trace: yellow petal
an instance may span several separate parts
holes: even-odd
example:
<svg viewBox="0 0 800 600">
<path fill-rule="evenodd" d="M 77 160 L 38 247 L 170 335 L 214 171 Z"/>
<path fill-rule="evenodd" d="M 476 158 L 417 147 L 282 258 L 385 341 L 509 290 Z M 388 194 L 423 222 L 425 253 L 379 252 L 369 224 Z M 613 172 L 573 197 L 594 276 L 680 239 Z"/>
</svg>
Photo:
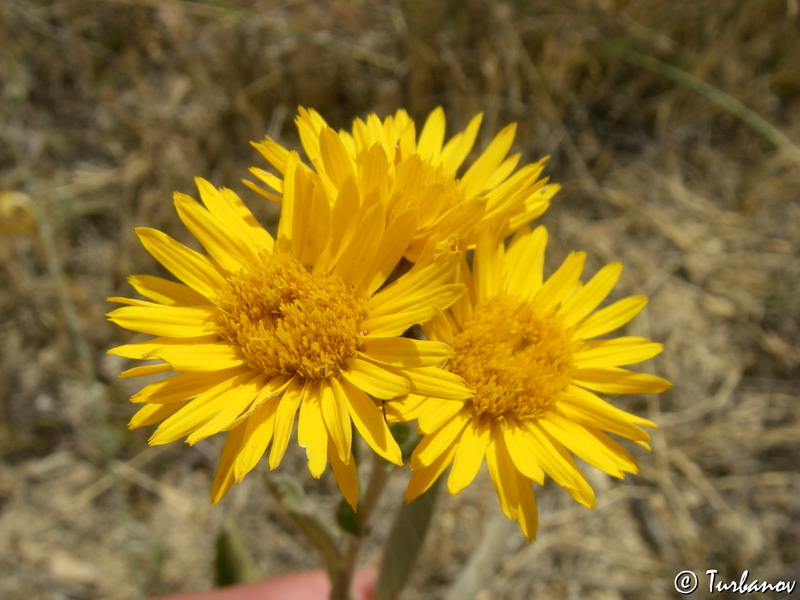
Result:
<svg viewBox="0 0 800 600">
<path fill-rule="evenodd" d="M 473 393 L 464 380 L 458 375 L 437 367 L 426 367 L 410 369 L 396 369 L 389 367 L 388 369 L 402 376 L 408 380 L 410 387 L 410 392 L 418 395 L 449 400 L 461 400 L 472 397 Z"/>
<path fill-rule="evenodd" d="M 372 337 L 391 337 L 400 335 L 413 325 L 424 323 L 460 298 L 465 291 L 463 284 L 448 284 L 411 293 L 410 296 L 397 301 L 393 304 L 380 305 L 380 314 L 373 314 L 378 311 L 372 311 L 362 325 L 364 330 Z"/>
<path fill-rule="evenodd" d="M 345 360 L 345 367 L 342 371 L 343 377 L 353 385 L 377 398 L 384 399 L 389 399 L 406 394 L 410 391 L 409 383 L 405 378 L 369 361 L 354 357 Z"/>
<path fill-rule="evenodd" d="M 403 256 L 416 230 L 417 222 L 415 211 L 407 210 L 391 218 L 383 234 L 380 245 L 376 253 L 376 262 L 372 268 L 372 276 L 366 285 L 366 293 L 371 296 L 390 276 Z"/>
<path fill-rule="evenodd" d="M 188 371 L 199 372 L 221 370 L 246 365 L 237 348 L 225 343 L 200 343 L 194 344 L 184 343 L 158 347 L 152 350 L 152 355 L 170 364 L 173 370 L 183 372 Z"/>
<path fill-rule="evenodd" d="M 152 364 L 135 367 L 125 370 L 117 375 L 118 378 L 126 378 L 144 376 L 150 376 L 171 371 L 171 369 L 169 365 L 165 363 L 158 363 L 156 364 Z"/>
<path fill-rule="evenodd" d="M 180 411 L 164 421 L 151 436 L 147 443 L 154 445 L 160 445 L 169 443 L 188 435 L 212 420 L 225 410 L 230 405 L 240 406 L 247 401 L 252 401 L 254 388 L 248 386 L 254 378 L 252 373 L 246 372 L 220 382 L 183 406 Z M 170 404 L 162 406 L 175 406 Z"/>
<path fill-rule="evenodd" d="M 473 418 L 464 429 L 459 439 L 448 481 L 448 490 L 451 495 L 455 495 L 473 481 L 477 474 L 483 461 L 490 438 L 491 426 L 479 418 Z"/>
<path fill-rule="evenodd" d="M 337 395 L 343 393 L 347 399 L 349 412 L 355 427 L 372 450 L 387 460 L 397 465 L 402 465 L 402 453 L 397 443 L 394 439 L 383 417 L 381 409 L 362 391 L 354 385 L 350 385 L 346 380 L 341 381 L 332 378 L 335 390 L 337 385 L 341 385 L 340 391 L 337 391 Z"/>
<path fill-rule="evenodd" d="M 358 474 L 355 460 L 351 454 L 346 462 L 340 459 L 331 439 L 329 437 L 328 442 L 328 450 L 327 454 L 330 459 L 332 470 L 343 497 L 354 510 L 357 510 L 358 496 Z"/>
<path fill-rule="evenodd" d="M 167 405 L 153 404 L 148 404 L 139 409 L 129 421 L 128 426 L 131 430 L 158 423 L 170 417 L 183 407 L 186 403 L 172 403 Z"/>
<path fill-rule="evenodd" d="M 371 360 L 398 367 L 419 367 L 440 365 L 454 354 L 452 347 L 442 342 L 397 337 L 387 338 L 374 338 L 367 336 L 362 339 L 361 348 L 361 353 Z"/>
<path fill-rule="evenodd" d="M 411 502 L 430 488 L 443 472 L 451 463 L 456 450 L 456 444 L 452 444 L 439 456 L 434 461 L 430 466 L 420 467 L 415 471 L 409 481 L 405 496 L 405 502 Z"/>
<path fill-rule="evenodd" d="M 541 485 L 544 481 L 544 472 L 535 459 L 535 450 L 531 441 L 529 440 L 530 434 L 516 422 L 510 422 L 507 427 L 503 428 L 503 436 L 507 451 L 517 469 L 527 478 L 537 482 Z"/>
<path fill-rule="evenodd" d="M 436 158 L 441 154 L 445 133 L 445 114 L 442 107 L 437 107 L 429 114 L 421 131 L 417 145 L 418 154 L 425 160 L 431 161 Z"/>
<path fill-rule="evenodd" d="M 334 377 L 327 381 L 323 381 L 320 387 L 320 407 L 323 420 L 334 446 L 337 450 L 341 461 L 346 463 L 351 453 L 352 435 L 352 428 L 348 406 L 348 398 Z"/>
<path fill-rule="evenodd" d="M 327 273 L 337 264 L 341 255 L 349 246 L 358 224 L 358 220 L 353 217 L 359 214 L 360 208 L 360 195 L 359 190 L 354 180 L 348 179 L 335 197 L 331 210 L 331 223 L 327 247 L 323 251 L 315 268 Z"/>
<path fill-rule="evenodd" d="M 524 534 L 529 541 L 533 541 L 536 537 L 538 529 L 538 511 L 532 484 L 520 475 L 517 475 L 517 479 L 518 499 L 517 520 Z"/>
<path fill-rule="evenodd" d="M 522 209 L 508 216 L 507 230 L 509 233 L 515 231 L 532 220 L 542 215 L 550 205 L 550 201 L 555 194 L 561 189 L 561 185 L 549 183 L 537 189 L 524 200 Z"/>
<path fill-rule="evenodd" d="M 639 427 L 647 427 L 656 428 L 658 424 L 622 410 L 601 399 L 591 392 L 570 384 L 563 395 L 559 397 L 558 409 L 566 417 L 589 427 L 606 431 L 636 441 L 646 441 L 650 439 L 650 435 Z"/>
<path fill-rule="evenodd" d="M 642 394 L 663 392 L 671 388 L 671 382 L 657 376 L 644 373 L 638 373 L 619 368 L 576 368 L 573 374 L 571 382 L 594 391 L 606 394 Z"/>
<path fill-rule="evenodd" d="M 618 262 L 604 266 L 575 294 L 565 301 L 561 308 L 561 313 L 563 317 L 565 327 L 570 327 L 585 317 L 599 305 L 611 291 L 618 281 L 622 272 L 622 264 Z"/>
<path fill-rule="evenodd" d="M 364 200 L 368 206 L 352 238 L 336 264 L 335 271 L 345 282 L 359 289 L 366 289 L 374 274 L 377 255 L 384 229 L 385 215 L 382 205 L 373 197 L 368 196 Z"/>
<path fill-rule="evenodd" d="M 382 410 L 386 418 L 389 423 L 413 421 L 417 419 L 422 411 L 428 399 L 424 397 L 413 394 L 408 394 L 388 401 L 383 401 Z"/>
<path fill-rule="evenodd" d="M 462 132 L 452 137 L 445 145 L 441 154 L 442 163 L 446 171 L 450 173 L 455 174 L 459 167 L 471 150 L 474 144 L 483 115 L 480 113 L 471 119 L 466 129 Z"/>
<path fill-rule="evenodd" d="M 211 197 L 202 197 L 203 201 L 210 212 L 223 221 L 234 237 L 241 238 L 239 243 L 244 243 L 256 256 L 263 251 L 273 252 L 274 242 L 272 237 L 258 222 L 255 217 L 236 193 L 227 188 L 221 188 Z"/>
<path fill-rule="evenodd" d="M 537 310 L 544 314 L 559 304 L 574 288 L 579 282 L 580 276 L 583 270 L 586 256 L 586 252 L 571 252 L 559 268 L 543 284 L 533 300 L 537 306 Z"/>
<path fill-rule="evenodd" d="M 295 120 L 302 145 L 306 155 L 315 167 L 318 172 L 325 170 L 321 160 L 319 142 L 320 132 L 328 126 L 322 117 L 317 112 L 312 109 L 306 109 L 301 107 Z"/>
<path fill-rule="evenodd" d="M 538 291 L 542 285 L 545 250 L 547 242 L 547 230 L 541 225 L 532 232 L 526 227 L 520 230 L 513 238 L 506 252 L 505 265 L 505 279 L 506 291 L 511 295 L 526 300 L 532 298 Z"/>
<path fill-rule="evenodd" d="M 494 186 L 494 189 L 487 191 L 487 195 L 491 198 L 491 204 L 493 209 L 497 209 L 502 203 L 503 199 L 508 199 L 521 192 L 526 195 L 534 192 L 545 184 L 548 179 L 538 180 L 549 157 L 544 157 L 533 163 L 528 164 L 524 166 L 511 176 Z M 491 214 L 487 216 L 495 216 Z"/>
<path fill-rule="evenodd" d="M 459 400 L 443 400 L 426 398 L 414 395 L 408 395 L 417 398 L 421 398 L 422 402 L 418 404 L 419 413 L 417 417 L 419 430 L 424 433 L 430 433 L 440 428 L 444 423 L 452 418 L 464 407 L 464 402 Z M 404 420 L 411 420 L 415 417 L 410 417 Z M 403 414 L 408 414 L 409 411 Z"/>
<path fill-rule="evenodd" d="M 212 307 L 189 307 L 167 306 L 154 303 L 150 306 L 127 306 L 116 309 L 107 315 L 109 320 L 126 329 L 159 336 L 178 338 L 187 338 L 214 335 L 218 328 L 216 317 L 217 310 Z"/>
<path fill-rule="evenodd" d="M 309 471 L 313 478 L 320 478 L 327 464 L 328 435 L 321 406 L 321 386 L 328 387 L 326 381 L 308 388 L 300 408 L 297 434 L 298 444 L 304 447 L 307 455 Z M 348 450 L 345 459 L 349 458 L 349 445 Z M 348 429 L 350 429 L 348 418 Z"/>
<path fill-rule="evenodd" d="M 504 256 L 504 246 L 502 240 L 496 240 L 488 233 L 482 233 L 479 238 L 476 247 L 473 262 L 473 270 L 474 288 L 477 302 L 480 303 L 488 301 L 498 295 L 502 289 L 502 278 L 503 272 L 502 268 Z"/>
<path fill-rule="evenodd" d="M 618 301 L 592 314 L 580 321 L 573 334 L 574 339 L 589 339 L 613 331 L 633 319 L 647 304 L 647 298 L 643 296 L 631 296 Z"/>
<path fill-rule="evenodd" d="M 317 186 L 309 195 L 310 201 L 308 212 L 303 218 L 306 224 L 303 246 L 297 249 L 300 261 L 305 265 L 317 265 L 321 255 L 328 244 L 330 235 L 331 211 L 329 201 L 321 187 Z"/>
<path fill-rule="evenodd" d="M 223 429 L 230 430 L 246 420 L 264 403 L 275 401 L 279 401 L 281 396 L 294 376 L 278 375 L 268 380 L 261 388 L 249 408 L 243 412 L 228 426 Z"/>
<path fill-rule="evenodd" d="M 605 367 L 612 367 L 628 365 L 645 361 L 659 354 L 663 349 L 663 345 L 640 337 L 619 337 L 617 338 L 586 342 L 575 354 L 575 364 L 580 368 Z"/>
<path fill-rule="evenodd" d="M 520 161 L 521 155 L 518 153 L 506 157 L 489 173 L 482 186 L 482 191 L 488 196 L 494 197 L 496 189 L 502 183 L 513 173 Z"/>
<path fill-rule="evenodd" d="M 593 508 L 595 504 L 595 497 L 592 489 L 581 473 L 571 456 L 540 427 L 535 422 L 525 422 L 524 425 L 527 430 L 529 443 L 535 460 L 545 472 L 558 484 L 566 489 L 575 500 L 587 507 Z"/>
<path fill-rule="evenodd" d="M 269 458 L 269 468 L 274 469 L 279 465 L 286 451 L 293 427 L 295 417 L 304 393 L 304 382 L 296 375 L 290 382 L 279 401 L 276 413 L 273 438 Z"/>
<path fill-rule="evenodd" d="M 279 193 L 275 193 L 251 181 L 243 179 L 240 181 L 248 188 L 274 202 L 278 203 L 282 203 L 282 197 L 279 195 L 282 191 L 282 180 L 275 175 L 257 167 L 250 167 L 248 170 L 251 174 L 272 189 L 276 190 Z"/>
<path fill-rule="evenodd" d="M 242 244 L 233 236 L 228 228 L 193 199 L 183 194 L 175 193 L 173 202 L 176 210 L 182 222 L 201 244 L 218 265 L 224 270 L 231 273 L 239 271 L 249 263 L 255 261 L 256 255 L 250 248 Z"/>
<path fill-rule="evenodd" d="M 234 463 L 244 444 L 246 426 L 242 424 L 228 433 L 215 474 L 211 489 L 211 500 L 212 504 L 218 503 L 228 491 L 235 481 L 234 472 Z"/>
<path fill-rule="evenodd" d="M 615 443 L 616 448 L 608 443 L 609 438 L 603 439 L 590 430 L 559 415 L 552 411 L 539 419 L 539 423 L 544 430 L 561 443 L 571 452 L 592 466 L 612 476 L 623 479 L 625 472 L 634 473 L 639 472 L 636 463 L 630 454 Z"/>
<path fill-rule="evenodd" d="M 445 452 L 449 447 L 455 443 L 471 419 L 470 410 L 463 409 L 446 422 L 436 431 L 426 435 L 420 440 L 413 453 L 411 459 L 412 469 L 416 470 L 422 467 L 432 465 L 436 458 Z"/>
<path fill-rule="evenodd" d="M 154 229 L 138 227 L 136 232 L 145 249 L 159 262 L 178 278 L 190 287 L 207 298 L 212 299 L 216 297 L 217 291 L 225 285 L 225 279 L 214 263 L 207 257 L 183 245 L 164 233 Z"/>
<path fill-rule="evenodd" d="M 361 154 L 358 161 L 360 171 L 358 187 L 366 194 L 371 192 L 376 194 L 380 201 L 384 206 L 388 206 L 389 198 L 389 189 L 390 179 L 388 158 L 384 149 L 380 144 L 375 144 L 369 148 L 366 152 Z"/>
<path fill-rule="evenodd" d="M 299 168 L 300 159 L 296 152 L 290 152 L 287 157 L 286 165 L 283 184 L 283 199 L 280 220 L 279 220 L 276 243 L 275 249 L 280 252 L 293 253 L 293 244 L 292 237 L 294 228 L 295 208 L 295 202 L 296 198 L 295 189 L 296 179 L 295 175 Z"/>
<path fill-rule="evenodd" d="M 261 143 L 251 142 L 251 145 L 281 174 L 284 172 L 289 152 L 287 149 L 267 136 Z"/>
<path fill-rule="evenodd" d="M 538 525 L 538 513 L 532 485 L 529 479 L 512 468 L 503 469 L 498 468 L 497 477 L 502 480 L 504 489 L 512 488 L 516 493 L 507 499 L 516 502 L 511 509 L 523 532 L 529 541 L 533 540 L 536 536 Z M 499 428 L 495 426 L 493 434 L 496 461 L 498 465 L 511 465 L 513 461 L 507 444 L 508 438 L 498 434 Z M 505 481 L 513 478 L 516 481 Z"/>
<path fill-rule="evenodd" d="M 451 346 L 453 345 L 456 332 L 460 331 L 461 327 L 457 324 L 453 315 L 451 306 L 451 310 L 439 313 L 422 326 L 423 332 L 428 339 L 435 340 L 439 340 Z"/>
<path fill-rule="evenodd" d="M 518 480 L 517 473 L 511 458 L 502 452 L 502 435 L 496 435 L 491 437 L 486 453 L 487 470 L 494 485 L 502 511 L 509 519 L 517 519 L 519 502 Z"/>
<path fill-rule="evenodd" d="M 448 252 L 439 256 L 431 263 L 426 265 L 418 264 L 407 273 L 371 297 L 369 301 L 370 313 L 370 318 L 406 311 L 416 307 L 417 303 L 423 298 L 430 303 L 431 292 L 436 293 L 438 288 L 444 284 L 449 283 L 459 262 L 460 254 L 455 252 Z M 448 306 L 436 306 L 442 310 Z"/>
<path fill-rule="evenodd" d="M 499 235 L 504 237 L 526 226 L 545 212 L 550 204 L 550 200 L 560 187 L 553 185 L 544 185 L 547 180 L 540 180 L 533 188 L 521 189 L 505 198 L 498 198 L 493 192 L 489 192 L 490 196 L 486 210 L 485 221 L 496 223 Z M 547 189 L 547 193 L 541 192 Z"/>
<path fill-rule="evenodd" d="M 313 177 L 298 165 L 292 172 L 293 184 L 287 186 L 281 218 L 286 211 L 286 206 L 291 206 L 292 217 L 291 240 L 291 252 L 293 256 L 302 262 L 304 254 L 313 254 L 310 250 L 323 246 L 324 240 L 319 243 L 311 237 L 316 233 L 315 229 L 318 224 L 316 219 L 311 217 L 313 209 L 314 196 L 319 196 Z M 320 217 L 322 221 L 319 225 L 325 226 L 326 215 L 324 212 Z M 323 197 L 324 204 L 323 210 L 328 208 L 327 199 Z"/>
<path fill-rule="evenodd" d="M 334 185 L 339 188 L 344 180 L 348 178 L 355 178 L 355 171 L 354 164 L 340 138 L 334 130 L 328 127 L 322 130 L 319 135 L 319 146 L 325 174 L 329 177 Z"/>
<path fill-rule="evenodd" d="M 128 277 L 128 281 L 139 294 L 155 302 L 165 305 L 178 305 L 185 306 L 208 305 L 209 301 L 205 297 L 186 285 L 150 275 L 137 275 Z"/>
<path fill-rule="evenodd" d="M 105 300 L 108 302 L 119 303 L 127 306 L 144 307 L 154 307 L 162 306 L 161 304 L 140 299 L 136 299 L 121 297 L 110 297 Z"/>
<path fill-rule="evenodd" d="M 257 397 L 260 389 L 266 383 L 266 375 L 249 373 L 250 381 L 243 380 L 237 386 L 236 390 L 227 395 L 227 401 L 220 408 L 212 418 L 193 431 L 186 439 L 187 444 L 192 445 L 210 436 L 218 433 L 228 428 L 239 415 L 248 410 Z"/>
<path fill-rule="evenodd" d="M 421 230 L 415 240 L 418 245 L 433 233 L 441 240 L 445 240 L 463 233 L 482 222 L 485 213 L 486 199 L 478 197 L 464 200 L 456 199 L 454 205 L 444 211 L 440 209 L 434 214 L 438 217 L 429 224 L 427 230 Z M 408 252 L 413 256 L 415 261 L 420 253 Z M 418 203 L 423 204 L 430 201 L 426 198 Z"/>
<path fill-rule="evenodd" d="M 238 425 L 233 431 L 237 430 L 244 426 L 244 439 L 239 452 L 235 459 L 233 467 L 235 481 L 240 482 L 255 466 L 263 456 L 274 434 L 275 416 L 281 399 L 273 399 L 259 405 L 250 415 L 243 424 Z"/>
<path fill-rule="evenodd" d="M 466 260 L 463 256 L 455 275 L 456 281 L 463 284 L 466 288 L 466 292 L 455 302 L 450 306 L 447 312 L 453 319 L 455 325 L 454 332 L 460 331 L 473 316 L 473 307 L 476 302 L 474 291 L 474 283 L 469 265 L 467 264 Z"/>
<path fill-rule="evenodd" d="M 153 352 L 157 349 L 167 346 L 186 346 L 186 340 L 179 338 L 156 337 L 147 341 L 121 345 L 107 350 L 108 354 L 119 356 L 126 358 L 143 360 L 154 358 Z M 198 343 L 205 343 L 214 341 L 216 338 L 216 336 L 207 336 L 194 341 Z"/>
<path fill-rule="evenodd" d="M 131 397 L 130 402 L 137 403 L 167 404 L 180 401 L 188 401 L 223 381 L 245 372 L 243 368 L 237 367 L 226 371 L 216 371 L 204 373 L 182 373 L 153 383 L 145 387 Z"/>
<path fill-rule="evenodd" d="M 492 141 L 466 172 L 460 180 L 459 187 L 463 189 L 466 197 L 477 196 L 484 188 L 485 184 L 503 162 L 512 144 L 516 130 L 516 124 L 510 124 L 498 133 Z"/>
</svg>

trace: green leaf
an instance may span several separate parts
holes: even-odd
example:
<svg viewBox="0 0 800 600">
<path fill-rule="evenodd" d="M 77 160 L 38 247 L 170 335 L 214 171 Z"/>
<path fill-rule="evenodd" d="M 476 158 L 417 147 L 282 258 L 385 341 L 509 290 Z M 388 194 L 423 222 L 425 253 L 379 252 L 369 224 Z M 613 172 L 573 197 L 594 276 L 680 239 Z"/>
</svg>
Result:
<svg viewBox="0 0 800 600">
<path fill-rule="evenodd" d="M 353 535 L 358 536 L 360 535 L 357 516 L 356 513 L 346 501 L 342 500 L 337 508 L 336 517 L 336 521 L 339 527 L 344 531 Z"/>
<path fill-rule="evenodd" d="M 258 574 L 254 561 L 233 521 L 228 520 L 223 525 L 216 537 L 215 544 L 214 571 L 215 586 L 220 587 L 251 581 L 257 578 Z"/>
<path fill-rule="evenodd" d="M 394 600 L 399 597 L 412 572 L 420 553 L 421 548 L 427 533 L 440 485 L 441 477 L 426 492 L 410 503 L 401 505 L 391 529 L 382 558 L 375 600 Z"/>
<path fill-rule="evenodd" d="M 419 437 L 414 430 L 405 423 L 393 423 L 388 426 L 391 433 L 401 449 L 403 461 L 408 461 L 419 440 Z"/>
</svg>

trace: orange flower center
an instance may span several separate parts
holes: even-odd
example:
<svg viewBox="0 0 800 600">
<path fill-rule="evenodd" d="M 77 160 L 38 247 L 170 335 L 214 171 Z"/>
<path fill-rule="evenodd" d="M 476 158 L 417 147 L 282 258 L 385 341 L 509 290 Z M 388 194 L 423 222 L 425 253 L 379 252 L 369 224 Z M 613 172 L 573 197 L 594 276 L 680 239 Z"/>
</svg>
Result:
<svg viewBox="0 0 800 600">
<path fill-rule="evenodd" d="M 311 272 L 291 255 L 262 253 L 260 264 L 230 276 L 217 301 L 220 312 L 220 335 L 230 343 L 239 347 L 242 354 L 252 368 L 271 374 L 297 374 L 307 379 L 318 380 L 339 374 L 347 358 L 356 355 L 361 339 L 359 326 L 368 312 L 366 295 L 345 284 L 340 277 L 330 274 L 325 275 Z"/>
<path fill-rule="evenodd" d="M 472 402 L 477 414 L 493 417 L 507 416 L 520 419 L 535 418 L 551 407 L 570 381 L 574 366 L 572 339 L 554 315 L 537 313 L 535 305 L 500 296 L 478 305 L 474 308 L 472 317 L 454 339 L 455 354 L 450 364 L 450 370 L 460 375 L 476 389 Z"/>
</svg>

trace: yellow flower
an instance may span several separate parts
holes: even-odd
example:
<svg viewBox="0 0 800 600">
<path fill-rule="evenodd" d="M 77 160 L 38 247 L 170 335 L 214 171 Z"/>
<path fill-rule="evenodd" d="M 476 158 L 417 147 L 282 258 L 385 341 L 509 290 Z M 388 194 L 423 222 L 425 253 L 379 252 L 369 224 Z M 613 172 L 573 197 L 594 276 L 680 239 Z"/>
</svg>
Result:
<svg viewBox="0 0 800 600">
<path fill-rule="evenodd" d="M 532 232 L 527 227 L 516 234 L 508 247 L 484 237 L 478 242 L 471 270 L 464 264 L 460 276 L 468 286 L 468 294 L 423 327 L 429 337 L 451 344 L 456 351 L 447 368 L 465 379 L 473 389 L 473 397 L 463 400 L 421 399 L 410 397 L 397 407 L 403 419 L 418 418 L 423 437 L 411 457 L 412 477 L 406 494 L 409 501 L 423 493 L 449 465 L 448 488 L 453 495 L 471 483 L 485 459 L 504 514 L 517 521 L 528 539 L 536 537 L 537 513 L 531 480 L 541 484 L 546 473 L 580 503 L 593 508 L 596 498 L 569 452 L 606 473 L 619 478 L 638 471 L 634 458 L 604 432 L 609 432 L 634 441 L 647 448 L 648 434 L 639 427 L 656 427 L 655 423 L 620 410 L 594 394 L 658 393 L 671 387 L 666 380 L 619 367 L 650 359 L 662 350 L 662 345 L 639 337 L 596 338 L 625 324 L 646 305 L 646 297 L 630 296 L 593 313 L 621 276 L 621 263 L 608 264 L 586 283 L 581 282 L 585 253 L 572 253 L 552 276 L 543 282 L 546 231 L 542 226 Z"/>
<path fill-rule="evenodd" d="M 545 211 L 559 187 L 540 178 L 546 158 L 525 166 L 515 172 L 520 154 L 508 155 L 517 127 L 513 124 L 505 127 L 459 178 L 458 173 L 474 145 L 482 117 L 479 113 L 469 123 L 466 129 L 445 143 L 445 114 L 440 107 L 431 112 L 417 138 L 414 122 L 403 109 L 381 121 L 376 114 L 354 121 L 352 131 L 334 132 L 316 111 L 301 108 L 296 121 L 305 153 L 330 196 L 345 191 L 342 185 L 355 183 L 361 196 L 377 195 L 389 220 L 411 209 L 417 218 L 417 229 L 404 256 L 410 260 L 417 261 L 426 245 L 432 242 L 442 248 L 457 246 L 463 249 L 474 244 L 479 232 L 491 226 L 505 236 L 526 225 Z M 251 188 L 276 201 L 280 201 L 286 179 L 285 174 L 288 151 L 269 137 L 254 145 L 279 174 L 274 174 L 255 167 L 250 170 L 267 188 L 245 181 Z"/>
<path fill-rule="evenodd" d="M 146 275 L 130 277 L 131 285 L 149 301 L 120 298 L 109 299 L 127 305 L 109 313 L 109 319 L 122 327 L 158 337 L 109 350 L 113 354 L 134 359 L 158 359 L 158 364 L 135 367 L 120 376 L 133 376 L 172 372 L 171 376 L 143 388 L 130 400 L 145 404 L 130 421 L 131 428 L 160 423 L 148 443 L 163 444 L 185 437 L 189 445 L 225 430 L 228 434 L 211 491 L 215 503 L 254 467 L 271 443 L 268 464 L 273 469 L 282 461 L 297 416 L 297 442 L 306 449 L 310 474 L 320 478 L 329 460 L 345 499 L 355 507 L 358 494 L 356 468 L 351 449 L 352 423 L 373 450 L 390 462 L 402 464 L 401 452 L 388 429 L 379 405 L 371 397 L 386 400 L 412 393 L 456 398 L 469 395 L 459 377 L 437 367 L 453 353 L 448 344 L 399 337 L 409 326 L 423 322 L 451 304 L 463 291 L 463 286 L 451 283 L 459 255 L 447 252 L 430 263 L 417 266 L 382 288 L 414 232 L 413 219 L 398 220 L 387 226 L 383 205 L 374 199 L 345 195 L 329 203 L 294 154 L 288 155 L 282 213 L 275 241 L 234 193 L 197 179 L 202 205 L 184 194 L 175 194 L 175 207 L 184 224 L 205 248 L 207 255 L 190 249 L 157 230 L 141 228 L 136 231 L 146 250 L 183 283 Z"/>
</svg>

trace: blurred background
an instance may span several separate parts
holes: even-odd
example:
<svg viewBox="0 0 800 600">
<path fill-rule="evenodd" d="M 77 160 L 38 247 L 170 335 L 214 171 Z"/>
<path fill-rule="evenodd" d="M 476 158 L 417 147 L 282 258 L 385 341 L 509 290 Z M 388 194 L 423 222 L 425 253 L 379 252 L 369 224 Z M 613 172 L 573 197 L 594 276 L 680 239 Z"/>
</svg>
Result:
<svg viewBox="0 0 800 600">
<path fill-rule="evenodd" d="M 479 598 L 674 599 L 673 579 L 680 570 L 714 570 L 733 581 L 747 568 L 756 580 L 792 580 L 800 575 L 800 347 L 800 8 L 797 0 L 653 0 L 379 1 L 70 0 L 46 2 L 8 0 L 0 4 L 0 411 L 0 597 L 7 599 L 131 599 L 211 587 L 215 536 L 227 518 L 237 524 L 262 576 L 318 566 L 315 557 L 267 495 L 257 473 L 235 488 L 218 507 L 208 505 L 210 483 L 222 440 L 147 448 L 148 431 L 129 432 L 125 424 L 135 410 L 126 400 L 139 384 L 114 378 L 128 363 L 104 351 L 133 337 L 106 322 L 107 296 L 132 294 L 126 275 L 161 272 L 135 239 L 133 226 L 152 226 L 192 244 L 172 210 L 172 191 L 193 192 L 197 174 L 238 191 L 265 222 L 275 222 L 276 208 L 240 184 L 250 165 L 265 166 L 248 142 L 268 135 L 299 149 L 293 120 L 297 105 L 316 107 L 335 128 L 373 111 L 384 117 L 402 106 L 420 123 L 436 105 L 445 107 L 450 136 L 481 110 L 485 116 L 478 147 L 510 121 L 519 124 L 514 150 L 527 162 L 550 154 L 546 173 L 564 187 L 542 220 L 551 230 L 551 267 L 573 250 L 589 250 L 589 272 L 616 259 L 627 265 L 615 297 L 645 292 L 651 305 L 626 331 L 664 342 L 666 351 L 644 369 L 672 379 L 675 388 L 657 397 L 621 397 L 617 405 L 657 421 L 652 454 L 634 446 L 641 474 L 620 482 L 586 469 L 599 498 L 597 510 L 586 510 L 557 488 L 540 490 L 540 538 L 530 545 L 515 528 L 508 529 L 495 551 L 503 553 Z M 442 598 L 501 510 L 484 473 L 455 499 L 443 494 L 407 598 Z M 361 562 L 374 565 L 407 476 L 404 471 L 387 494 Z M 297 447 L 280 468 L 295 473 L 328 513 L 338 501 L 329 473 L 318 482 L 308 477 Z"/>
</svg>

